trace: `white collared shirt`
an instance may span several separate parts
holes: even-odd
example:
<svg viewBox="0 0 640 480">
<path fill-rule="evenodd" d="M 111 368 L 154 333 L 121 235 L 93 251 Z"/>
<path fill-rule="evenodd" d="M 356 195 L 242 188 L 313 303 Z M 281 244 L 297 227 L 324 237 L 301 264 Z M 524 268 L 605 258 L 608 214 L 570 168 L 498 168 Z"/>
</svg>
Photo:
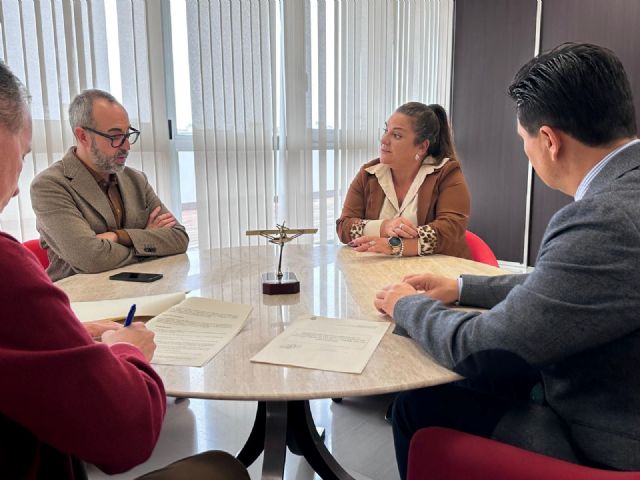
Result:
<svg viewBox="0 0 640 480">
<path fill-rule="evenodd" d="M 380 226 L 384 220 L 403 216 L 413 223 L 415 226 L 419 226 L 417 218 L 418 202 L 418 192 L 420 187 L 425 180 L 426 176 L 443 167 L 450 159 L 445 157 L 437 166 L 429 163 L 433 161 L 433 157 L 426 157 L 411 185 L 401 205 L 399 204 L 393 181 L 391 170 L 389 166 L 381 163 L 372 166 L 365 169 L 368 173 L 376 175 L 378 181 L 385 195 L 385 199 L 378 220 L 369 220 L 364 227 L 363 235 L 369 236 L 380 236 Z"/>
<path fill-rule="evenodd" d="M 632 145 L 639 143 L 640 139 L 635 139 L 619 147 L 611 152 L 595 165 L 585 176 L 580 183 L 574 196 L 574 200 L 577 201 L 582 199 L 586 193 L 592 181 L 597 175 L 609 162 L 613 156 Z"/>
</svg>

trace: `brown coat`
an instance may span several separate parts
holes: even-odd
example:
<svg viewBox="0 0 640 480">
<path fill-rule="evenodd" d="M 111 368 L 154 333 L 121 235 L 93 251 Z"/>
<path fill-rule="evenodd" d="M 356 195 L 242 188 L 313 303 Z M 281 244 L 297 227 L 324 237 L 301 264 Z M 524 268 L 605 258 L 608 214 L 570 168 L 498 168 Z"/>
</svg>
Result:
<svg viewBox="0 0 640 480">
<path fill-rule="evenodd" d="M 435 230 L 438 239 L 435 253 L 443 254 L 465 258 L 472 258 L 464 237 L 470 210 L 470 197 L 468 188 L 459 161 L 449 160 L 445 165 L 427 176 L 418 191 L 418 205 L 417 216 L 419 225 L 429 225 Z M 350 241 L 350 229 L 354 224 L 362 219 L 378 220 L 385 199 L 385 195 L 375 175 L 367 172 L 368 168 L 381 162 L 378 158 L 363 165 L 352 182 L 346 197 L 341 215 L 337 222 L 337 233 L 343 244 Z M 417 239 L 405 241 L 405 249 L 416 254 L 417 250 Z"/>
</svg>

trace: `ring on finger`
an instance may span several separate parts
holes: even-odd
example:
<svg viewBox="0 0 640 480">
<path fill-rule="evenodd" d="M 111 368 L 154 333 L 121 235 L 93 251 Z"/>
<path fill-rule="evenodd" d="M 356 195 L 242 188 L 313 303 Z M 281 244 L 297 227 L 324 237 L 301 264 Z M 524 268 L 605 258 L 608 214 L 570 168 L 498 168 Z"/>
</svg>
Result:
<svg viewBox="0 0 640 480">
<path fill-rule="evenodd" d="M 399 226 L 400 229 L 402 230 L 404 228 L 404 224 L 402 222 Z"/>
<path fill-rule="evenodd" d="M 376 244 L 376 242 L 372 240 L 373 241 L 369 241 L 369 245 L 371 246 L 375 246 Z"/>
</svg>

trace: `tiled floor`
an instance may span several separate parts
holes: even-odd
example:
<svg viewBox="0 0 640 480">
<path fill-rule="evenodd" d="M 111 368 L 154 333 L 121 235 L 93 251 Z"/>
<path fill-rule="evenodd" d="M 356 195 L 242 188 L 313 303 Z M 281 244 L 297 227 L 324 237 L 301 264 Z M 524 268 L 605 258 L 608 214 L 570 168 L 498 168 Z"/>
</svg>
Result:
<svg viewBox="0 0 640 480">
<path fill-rule="evenodd" d="M 160 467 L 191 454 L 211 449 L 220 449 L 235 453 L 242 447 L 251 429 L 256 409 L 256 402 L 204 400 L 185 400 L 176 402 L 169 397 L 169 407 L 160 438 L 151 458 L 144 464 L 124 474 L 109 476 L 101 472 L 93 466 L 89 466 L 89 480 L 132 479 L 141 474 Z M 317 426 L 325 427 L 325 443 L 342 466 L 357 480 L 398 480 L 398 476 L 395 461 L 391 428 L 383 417 L 392 396 L 377 396 L 373 397 L 346 398 L 340 404 L 327 400 L 316 400 L 311 402 L 312 413 Z M 318 479 L 305 460 L 288 452 L 286 463 L 285 480 L 313 480 Z M 261 478 L 262 456 L 249 469 L 252 480 Z"/>
</svg>

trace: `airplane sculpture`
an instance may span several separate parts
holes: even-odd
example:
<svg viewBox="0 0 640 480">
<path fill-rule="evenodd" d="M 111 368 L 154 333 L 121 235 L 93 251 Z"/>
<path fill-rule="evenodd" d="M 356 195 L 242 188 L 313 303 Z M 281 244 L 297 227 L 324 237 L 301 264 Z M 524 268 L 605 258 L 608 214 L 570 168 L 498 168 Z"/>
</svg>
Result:
<svg viewBox="0 0 640 480">
<path fill-rule="evenodd" d="M 250 230 L 246 231 L 246 235 L 251 236 L 256 234 L 268 239 L 270 243 L 280 246 L 279 259 L 276 273 L 266 273 L 262 274 L 262 281 L 263 293 L 271 295 L 297 293 L 300 291 L 300 284 L 295 274 L 291 272 L 282 272 L 281 268 L 282 260 L 282 256 L 284 244 L 304 234 L 315 234 L 318 228 L 308 229 L 292 229 L 285 226 L 285 221 L 281 224 L 276 224 L 277 229 L 272 229 Z"/>
</svg>

